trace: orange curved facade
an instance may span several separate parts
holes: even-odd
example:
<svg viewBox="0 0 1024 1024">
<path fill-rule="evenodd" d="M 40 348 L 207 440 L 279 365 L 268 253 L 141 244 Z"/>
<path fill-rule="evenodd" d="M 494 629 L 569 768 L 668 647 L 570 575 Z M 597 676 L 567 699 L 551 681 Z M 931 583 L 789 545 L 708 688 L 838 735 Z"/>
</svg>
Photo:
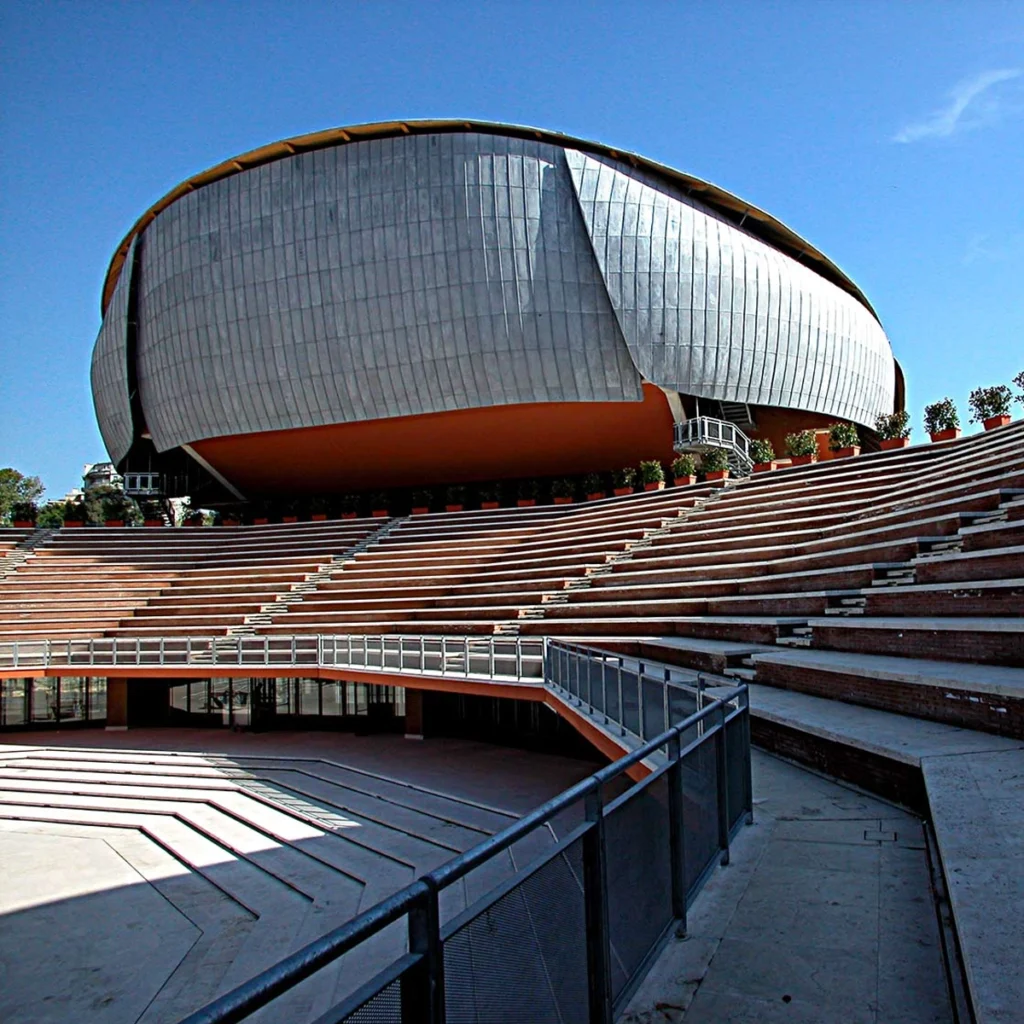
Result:
<svg viewBox="0 0 1024 1024">
<path fill-rule="evenodd" d="M 644 458 L 670 463 L 673 457 L 673 417 L 663 391 L 645 383 L 643 402 L 568 402 L 519 404 L 215 438 L 196 442 L 190 447 L 245 496 L 285 489 L 292 493 L 316 493 L 576 474 L 634 465 Z"/>
</svg>

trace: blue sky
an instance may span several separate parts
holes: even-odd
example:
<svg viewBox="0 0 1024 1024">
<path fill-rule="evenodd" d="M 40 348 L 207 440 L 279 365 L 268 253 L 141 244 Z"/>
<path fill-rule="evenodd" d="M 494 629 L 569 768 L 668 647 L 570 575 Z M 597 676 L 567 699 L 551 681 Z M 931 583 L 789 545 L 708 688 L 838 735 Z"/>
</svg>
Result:
<svg viewBox="0 0 1024 1024">
<path fill-rule="evenodd" d="M 0 464 L 41 475 L 52 497 L 79 483 L 82 463 L 106 458 L 95 424 L 88 384 L 89 359 L 99 322 L 99 292 L 110 255 L 139 213 L 183 178 L 237 153 L 283 137 L 336 125 L 418 117 L 462 117 L 526 123 L 608 142 L 709 179 L 773 213 L 829 255 L 856 280 L 876 307 L 906 373 L 916 439 L 922 439 L 921 407 L 947 394 L 957 400 L 965 426 L 971 387 L 1006 382 L 1024 367 L 1024 5 L 1017 3 L 612 3 L 156 3 L 30 3 L 8 0 L 0 8 L 0 100 L 4 149 L 0 169 Z"/>
</svg>

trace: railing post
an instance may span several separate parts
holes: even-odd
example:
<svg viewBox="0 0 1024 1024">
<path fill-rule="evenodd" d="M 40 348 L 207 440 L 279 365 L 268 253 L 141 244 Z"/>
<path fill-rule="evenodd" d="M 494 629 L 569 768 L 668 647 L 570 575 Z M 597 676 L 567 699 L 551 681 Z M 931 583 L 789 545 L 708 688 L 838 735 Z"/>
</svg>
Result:
<svg viewBox="0 0 1024 1024">
<path fill-rule="evenodd" d="M 671 673 L 670 669 L 666 667 L 664 670 L 663 699 L 664 729 L 668 729 L 671 725 L 670 718 L 669 686 Z"/>
<path fill-rule="evenodd" d="M 423 958 L 416 967 L 407 971 L 401 980 L 401 1024 L 444 1024 L 445 1014 L 443 947 L 440 938 L 438 894 L 433 884 L 428 881 L 429 891 L 411 907 L 408 913 L 408 944 L 410 953 L 420 954 Z"/>
<path fill-rule="evenodd" d="M 720 862 L 722 866 L 728 865 L 730 857 L 729 846 L 729 830 L 728 765 L 725 722 L 726 714 L 726 706 L 723 702 L 720 706 L 720 726 L 714 738 L 716 761 L 716 777 L 718 832 L 718 845 L 722 852 Z"/>
<path fill-rule="evenodd" d="M 677 920 L 677 937 L 685 938 L 687 927 L 687 899 L 684 808 L 682 784 L 681 736 L 677 731 L 670 740 L 668 746 L 669 767 L 667 772 L 671 879 L 673 917 Z"/>
<path fill-rule="evenodd" d="M 638 662 L 637 681 L 638 713 L 638 734 L 641 741 L 645 740 L 644 715 L 644 693 L 643 688 L 644 662 Z"/>
<path fill-rule="evenodd" d="M 624 722 L 623 691 L 623 682 L 622 678 L 623 664 L 623 658 L 619 656 L 618 661 L 617 683 L 618 695 L 618 712 L 620 736 L 625 736 L 626 732 Z"/>
<path fill-rule="evenodd" d="M 749 691 L 745 688 L 741 696 L 741 709 L 742 735 L 744 766 L 744 789 L 746 820 L 747 825 L 753 824 L 753 801 L 750 712 L 749 705 Z"/>
<path fill-rule="evenodd" d="M 612 1006 L 606 860 L 605 855 L 603 797 L 599 786 L 586 796 L 586 819 L 591 824 L 582 841 L 588 984 L 589 1024 L 612 1024 Z"/>
</svg>

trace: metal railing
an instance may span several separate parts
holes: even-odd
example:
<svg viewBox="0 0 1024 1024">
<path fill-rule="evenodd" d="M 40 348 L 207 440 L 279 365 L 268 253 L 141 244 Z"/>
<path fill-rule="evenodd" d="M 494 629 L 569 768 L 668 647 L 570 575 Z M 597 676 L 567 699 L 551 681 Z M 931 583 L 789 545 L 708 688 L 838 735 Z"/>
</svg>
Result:
<svg viewBox="0 0 1024 1024">
<path fill-rule="evenodd" d="M 0 669 L 25 669 L 210 668 L 274 667 L 283 669 L 350 668 L 365 672 L 395 673 L 489 681 L 542 682 L 545 638 L 390 635 L 308 635 L 281 636 L 147 637 L 118 637 L 83 639 L 50 639 L 0 642 Z"/>
<path fill-rule="evenodd" d="M 352 990 L 318 1022 L 422 1022 L 430 1024 L 483 1019 L 495 1022 L 550 1021 L 612 1024 L 668 938 L 685 931 L 687 908 L 716 862 L 727 862 L 731 833 L 752 814 L 746 686 L 735 687 L 646 741 L 622 759 L 593 774 L 504 829 L 186 1018 L 183 1024 L 229 1024 L 249 1016 L 325 968 L 335 967 L 342 973 L 329 984 Z M 548 651 L 549 686 L 590 696 L 581 665 L 587 649 L 551 644 Z M 466 907 L 478 869 L 491 878 L 497 868 L 511 864 L 511 874 Z M 392 949 L 385 966 L 367 981 L 365 963 L 374 961 L 388 938 Z M 625 778 L 658 757 L 662 764 L 621 793 Z M 274 1019 L 291 1019 L 287 1005 L 277 1004 Z"/>
<path fill-rule="evenodd" d="M 674 436 L 674 448 L 678 451 L 692 451 L 701 452 L 715 448 L 724 449 L 730 455 L 730 462 L 735 471 L 743 475 L 749 474 L 753 464 L 749 451 L 750 441 L 746 434 L 735 425 L 727 421 L 705 416 L 699 416 L 675 425 Z"/>
</svg>

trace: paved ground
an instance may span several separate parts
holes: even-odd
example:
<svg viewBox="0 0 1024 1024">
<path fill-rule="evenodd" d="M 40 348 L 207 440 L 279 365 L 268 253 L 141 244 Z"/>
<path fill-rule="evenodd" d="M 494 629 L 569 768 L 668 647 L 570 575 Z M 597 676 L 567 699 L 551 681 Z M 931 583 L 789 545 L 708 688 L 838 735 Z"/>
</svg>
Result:
<svg viewBox="0 0 1024 1024">
<path fill-rule="evenodd" d="M 754 755 L 755 824 L 740 832 L 729 867 L 713 875 L 691 911 L 688 938 L 671 942 L 633 1000 L 623 1021 L 636 1024 L 788 1021 L 803 1024 L 920 1024 L 951 1021 L 921 822 L 899 809 L 755 750 Z"/>
</svg>

